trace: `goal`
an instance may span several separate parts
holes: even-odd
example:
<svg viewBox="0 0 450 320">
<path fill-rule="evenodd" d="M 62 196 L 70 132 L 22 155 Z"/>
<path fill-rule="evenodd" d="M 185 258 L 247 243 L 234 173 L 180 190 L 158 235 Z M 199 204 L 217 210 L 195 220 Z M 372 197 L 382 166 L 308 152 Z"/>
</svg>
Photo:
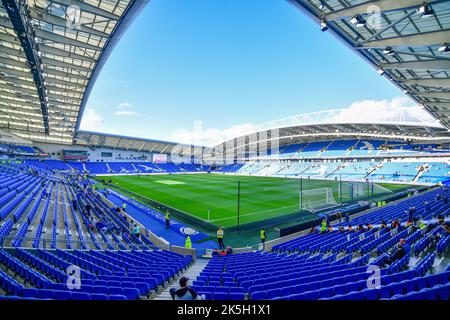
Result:
<svg viewBox="0 0 450 320">
<path fill-rule="evenodd" d="M 334 207 L 338 205 L 333 195 L 333 190 L 330 188 L 320 188 L 318 189 L 314 189 L 301 191 L 299 197 L 299 209 L 307 210 L 310 211 L 314 211 Z"/>
</svg>

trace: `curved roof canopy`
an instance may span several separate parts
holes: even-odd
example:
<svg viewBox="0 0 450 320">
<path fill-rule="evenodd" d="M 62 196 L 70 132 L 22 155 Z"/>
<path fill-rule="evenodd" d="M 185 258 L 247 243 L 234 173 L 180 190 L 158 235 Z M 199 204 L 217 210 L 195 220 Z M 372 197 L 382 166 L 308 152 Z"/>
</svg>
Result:
<svg viewBox="0 0 450 320">
<path fill-rule="evenodd" d="M 0 5 L 0 128 L 30 140 L 58 143 L 72 143 L 74 135 L 78 129 L 85 104 L 98 74 L 113 47 L 136 14 L 147 4 L 150 0 L 1 0 Z"/>
<path fill-rule="evenodd" d="M 445 126 L 450 129 L 450 0 L 375 0 L 371 1 L 361 0 L 289 0 L 318 22 L 322 31 L 332 31 L 378 70 L 379 74 L 387 78 L 419 104 L 423 106 Z"/>
<path fill-rule="evenodd" d="M 105 148 L 116 149 L 146 153 L 150 152 L 153 153 L 158 153 L 169 154 L 177 156 L 181 154 L 188 155 L 193 155 L 200 156 L 206 148 L 204 147 L 165 141 L 117 135 L 113 134 L 101 133 L 85 131 L 79 131 L 74 139 L 75 145 L 93 148 Z"/>
<path fill-rule="evenodd" d="M 274 121 L 257 126 L 256 131 L 232 138 L 214 147 L 214 149 L 227 154 L 243 148 L 255 150 L 265 150 L 288 144 L 339 139 L 358 139 L 397 140 L 409 141 L 413 143 L 450 143 L 450 138 L 447 128 L 443 127 L 433 118 L 418 108 L 410 107 L 388 107 L 384 108 L 374 108 L 371 112 L 371 108 L 351 108 L 319 112 L 294 116 Z M 374 112 L 382 115 L 375 117 Z"/>
</svg>

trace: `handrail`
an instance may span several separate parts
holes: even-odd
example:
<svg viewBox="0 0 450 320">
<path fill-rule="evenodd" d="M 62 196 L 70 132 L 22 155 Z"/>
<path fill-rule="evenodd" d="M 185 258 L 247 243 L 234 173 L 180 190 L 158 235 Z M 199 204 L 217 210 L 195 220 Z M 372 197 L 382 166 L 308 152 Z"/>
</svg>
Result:
<svg viewBox="0 0 450 320">
<path fill-rule="evenodd" d="M 41 238 L 38 242 L 38 246 L 32 249 L 51 249 L 50 245 L 53 241 L 56 243 L 61 243 L 65 246 L 68 242 L 71 245 L 72 249 L 85 249 L 85 247 L 96 248 L 95 242 L 88 240 L 81 241 L 79 240 L 60 240 L 56 239 L 56 241 L 48 238 Z M 14 246 L 6 246 L 6 243 L 11 243 L 12 240 L 22 240 L 22 243 L 27 242 L 32 242 L 36 240 L 35 238 L 27 237 L 22 237 L 18 238 L 10 236 L 0 239 L 0 249 L 8 248 L 12 248 Z M 133 247 L 139 250 L 145 250 L 152 249 L 156 248 L 150 245 L 131 244 L 123 243 L 121 244 L 111 243 L 115 250 L 120 250 L 120 245 L 125 245 L 125 247 Z M 98 241 L 98 243 L 105 248 L 108 248 L 108 244 L 103 241 Z M 29 247 L 21 246 L 18 248 L 31 248 Z"/>
</svg>

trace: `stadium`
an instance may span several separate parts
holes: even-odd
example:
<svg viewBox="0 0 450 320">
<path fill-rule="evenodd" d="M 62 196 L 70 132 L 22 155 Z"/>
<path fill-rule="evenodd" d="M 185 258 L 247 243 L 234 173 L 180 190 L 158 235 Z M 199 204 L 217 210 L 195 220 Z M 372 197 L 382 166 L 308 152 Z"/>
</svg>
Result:
<svg viewBox="0 0 450 320">
<path fill-rule="evenodd" d="M 260 124 L 249 131 L 209 146 L 82 130 L 80 126 L 92 89 L 114 47 L 143 10 L 152 4 L 147 0 L 2 0 L 0 10 L 0 300 L 176 300 L 173 289 L 187 277 L 190 289 L 205 300 L 259 301 L 268 300 L 450 300 L 449 220 L 450 216 L 450 66 L 448 57 L 450 38 L 450 1 L 374 1 L 289 0 L 301 19 L 312 19 L 323 32 L 331 33 L 370 66 L 421 107 L 420 113 L 407 107 L 379 109 L 379 116 L 349 108 L 305 113 Z M 374 11 L 379 12 L 379 29 L 369 23 Z M 369 286 L 370 270 L 376 272 L 375 285 Z"/>
</svg>

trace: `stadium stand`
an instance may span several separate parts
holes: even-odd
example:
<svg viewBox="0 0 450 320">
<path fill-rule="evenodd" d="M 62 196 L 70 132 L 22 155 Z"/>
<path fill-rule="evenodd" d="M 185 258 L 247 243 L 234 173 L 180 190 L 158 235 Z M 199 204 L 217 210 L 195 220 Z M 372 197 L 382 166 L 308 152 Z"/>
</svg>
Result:
<svg viewBox="0 0 450 320">
<path fill-rule="evenodd" d="M 446 300 L 449 298 L 449 285 L 450 273 L 446 270 L 434 270 L 433 266 L 436 256 L 442 256 L 448 248 L 449 237 L 448 230 L 431 219 L 433 215 L 449 216 L 450 205 L 437 198 L 437 195 L 450 195 L 448 190 L 439 188 L 425 194 L 405 200 L 397 204 L 378 209 L 370 214 L 352 220 L 352 225 L 371 223 L 378 226 L 374 229 L 355 231 L 332 231 L 324 234 L 316 232 L 303 236 L 273 247 L 271 253 L 254 252 L 213 258 L 193 283 L 193 287 L 211 299 L 220 299 L 241 300 L 247 297 L 251 300 L 279 299 L 298 300 L 315 300 L 320 299 L 349 300 L 405 299 L 415 297 Z M 386 251 L 394 247 L 401 239 L 405 239 L 413 249 L 400 259 L 385 265 Z M 415 216 L 430 222 L 424 230 L 405 226 L 404 209 L 416 206 Z M 380 266 L 381 288 L 367 288 L 368 265 Z M 380 228 L 379 223 L 383 220 L 389 221 L 397 218 L 404 223 L 399 228 Z M 432 204 L 428 212 L 423 207 L 424 200 Z M 434 245 L 430 242 L 439 234 L 441 239 Z M 410 263 L 414 254 L 415 263 Z"/>
</svg>

